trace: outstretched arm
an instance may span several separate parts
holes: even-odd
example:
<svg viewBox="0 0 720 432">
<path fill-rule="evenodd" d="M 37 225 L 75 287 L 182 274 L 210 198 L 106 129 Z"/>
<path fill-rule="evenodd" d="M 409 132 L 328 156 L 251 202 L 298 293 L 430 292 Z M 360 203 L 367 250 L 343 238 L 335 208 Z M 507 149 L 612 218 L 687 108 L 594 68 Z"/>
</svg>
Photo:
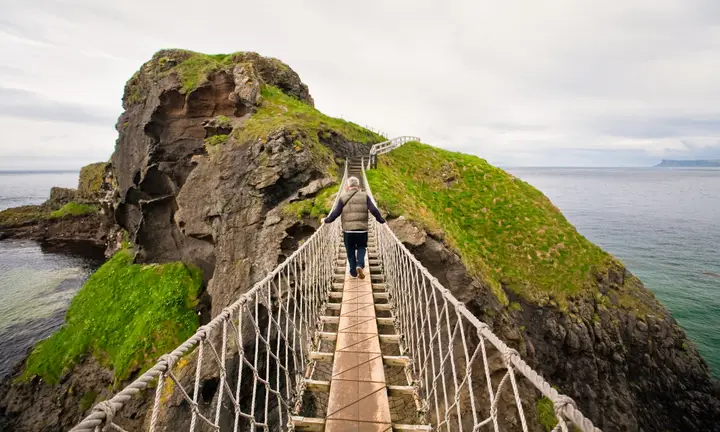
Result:
<svg viewBox="0 0 720 432">
<path fill-rule="evenodd" d="M 341 215 L 343 208 L 343 204 L 341 200 L 338 200 L 336 206 L 330 214 L 324 221 L 326 223 L 331 223 L 335 220 Z"/>
<path fill-rule="evenodd" d="M 386 221 L 382 216 L 380 212 L 374 204 L 369 196 L 367 198 L 367 205 L 368 209 L 378 222 L 382 224 L 386 222 Z"/>
</svg>

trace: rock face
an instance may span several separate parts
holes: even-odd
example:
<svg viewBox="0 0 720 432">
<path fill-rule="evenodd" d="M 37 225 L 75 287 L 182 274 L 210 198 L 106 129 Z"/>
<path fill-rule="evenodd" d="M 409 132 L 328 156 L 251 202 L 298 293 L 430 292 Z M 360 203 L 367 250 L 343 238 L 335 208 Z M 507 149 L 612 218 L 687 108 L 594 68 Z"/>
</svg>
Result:
<svg viewBox="0 0 720 432">
<path fill-rule="evenodd" d="M 142 262 L 186 261 L 204 269 L 206 290 L 199 300 L 202 325 L 247 290 L 294 251 L 319 225 L 317 220 L 300 220 L 297 215 L 284 212 L 283 206 L 293 200 L 314 196 L 320 189 L 337 181 L 336 157 L 367 154 L 370 146 L 350 140 L 337 130 L 298 130 L 292 123 L 272 128 L 258 138 L 238 139 L 234 131 L 241 130 L 263 104 L 262 85 L 271 85 L 312 107 L 313 100 L 296 73 L 279 61 L 250 53 L 233 54 L 222 59 L 179 50 L 165 50 L 157 53 L 127 84 L 124 99 L 125 111 L 117 122 L 119 137 L 112 159 L 111 180 L 114 185 L 111 210 L 118 225 L 126 230 L 138 253 L 135 260 Z M 36 381 L 0 387 L 6 396 L 0 398 L 0 430 L 45 431 L 65 429 L 83 418 L 90 406 L 82 403 L 83 395 L 95 390 L 99 400 L 108 396 L 108 371 L 103 371 L 90 356 L 64 377 L 59 387 Z M 140 430 L 146 414 L 145 401 L 153 398 L 150 391 L 147 398 L 140 397 L 122 411 L 123 425 L 129 430 Z M 168 419 L 167 431 L 177 426 Z"/>
<path fill-rule="evenodd" d="M 196 88 L 186 89 L 181 81 L 182 73 L 165 73 L 197 54 L 175 50 L 166 50 L 158 53 L 130 80 L 126 89 L 124 103 L 126 110 L 118 121 L 117 127 L 120 134 L 112 160 L 117 182 L 117 205 L 115 216 L 119 224 L 126 229 L 140 247 L 141 259 L 150 262 L 163 262 L 183 259 L 196 262 L 211 275 L 214 260 L 212 239 L 207 232 L 184 234 L 181 225 L 173 219 L 178 207 L 177 197 L 198 163 L 197 157 L 207 155 L 203 140 L 223 132 L 228 133 L 251 115 L 261 101 L 260 84 L 270 84 L 303 101 L 313 104 L 308 90 L 294 71 L 277 60 L 265 58 L 253 53 L 232 55 L 231 64 L 222 69 L 209 71 Z M 269 187 L 279 179 L 268 174 L 265 178 L 258 178 L 255 185 Z M 139 93 L 143 95 L 141 100 L 135 101 L 132 96 Z M 238 176 L 228 171 L 224 176 L 232 179 Z M 228 119 L 223 126 L 217 119 Z"/>
<path fill-rule="evenodd" d="M 397 219 L 389 224 L 398 237 L 436 278 L 509 345 L 518 350 L 523 358 L 547 380 L 574 399 L 580 409 L 604 431 L 720 431 L 720 385 L 711 378 L 706 363 L 666 309 L 656 302 L 648 290 L 645 303 L 652 307 L 642 318 L 618 308 L 603 308 L 593 299 L 575 299 L 566 312 L 550 305 L 540 306 L 512 297 L 522 308 L 507 308 L 494 297 L 489 288 L 469 275 L 459 256 L 444 243 L 408 221 Z M 602 291 L 609 294 L 620 289 L 624 283 L 639 282 L 624 268 L 618 268 L 597 279 Z M 524 396 L 529 406 L 534 403 L 531 393 Z"/>
</svg>

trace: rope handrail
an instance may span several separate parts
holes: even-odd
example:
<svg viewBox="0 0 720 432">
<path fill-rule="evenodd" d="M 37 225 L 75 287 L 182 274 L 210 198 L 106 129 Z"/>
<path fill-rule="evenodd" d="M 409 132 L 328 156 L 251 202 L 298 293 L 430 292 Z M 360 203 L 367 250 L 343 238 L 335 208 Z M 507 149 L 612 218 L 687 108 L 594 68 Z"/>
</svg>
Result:
<svg viewBox="0 0 720 432">
<path fill-rule="evenodd" d="M 74 427 L 71 431 L 124 430 L 112 420 L 126 403 L 153 382 L 157 383 L 149 430 L 155 431 L 162 406 L 172 395 L 163 395 L 167 378 L 174 382 L 171 393 L 178 392 L 180 398 L 190 406 L 192 412 L 190 431 L 196 430 L 197 423 L 202 423 L 215 430 L 219 430 L 221 408 L 224 395 L 230 400 L 234 413 L 234 430 L 237 431 L 241 421 L 269 432 L 269 404 L 271 396 L 277 399 L 277 414 L 281 425 L 297 409 L 294 405 L 304 392 L 304 379 L 299 373 L 313 366 L 305 354 L 314 349 L 317 325 L 324 310 L 336 259 L 336 251 L 326 246 L 340 237 L 340 224 L 321 224 L 317 231 L 294 252 L 261 280 L 174 350 L 160 357 L 157 363 L 111 398 L 96 405 L 90 414 Z M 198 396 L 204 362 L 210 358 L 221 372 L 215 412 L 201 410 Z M 180 359 L 196 352 L 193 391 L 187 391 L 182 378 L 178 378 L 178 364 Z M 228 377 L 226 365 L 228 351 L 240 358 L 237 377 Z M 252 387 L 252 401 L 249 412 L 242 411 L 240 387 L 244 390 Z M 246 333 L 254 333 L 255 339 L 250 354 L 244 351 Z M 333 206 L 337 203 L 348 175 L 347 161 Z M 243 382 L 244 373 L 252 374 L 252 383 Z M 264 396 L 264 412 L 255 409 Z M 259 365 L 257 361 L 263 353 L 265 357 L 265 365 Z M 228 329 L 236 338 L 228 340 Z M 260 328 L 263 320 L 267 321 L 266 328 Z M 269 370 L 274 368 L 275 373 L 271 378 Z M 262 345 L 264 353 L 258 351 Z M 264 368 L 265 377 L 260 376 Z M 213 339 L 221 339 L 217 344 Z"/>
<path fill-rule="evenodd" d="M 401 136 L 373 145 L 371 148 L 369 154 L 367 169 L 370 169 L 371 165 L 376 161 L 377 155 L 386 153 L 408 142 L 415 141 L 420 141 L 420 137 L 410 136 Z M 364 163 L 362 167 L 365 167 Z"/>
<path fill-rule="evenodd" d="M 487 324 L 482 322 L 465 307 L 464 303 L 456 299 L 401 242 L 387 224 L 378 224 L 372 217 L 370 223 L 374 225 L 382 263 L 388 267 L 385 271 L 385 279 L 395 303 L 393 308 L 397 311 L 400 332 L 405 335 L 403 351 L 414 360 L 411 372 L 416 376 L 423 391 L 422 396 L 429 405 L 435 404 L 435 413 L 429 421 L 440 430 L 443 425 L 448 430 L 463 430 L 463 416 L 471 412 L 473 423 L 472 431 L 492 422 L 495 431 L 499 430 L 497 408 L 500 391 L 508 379 L 511 383 L 523 432 L 528 431 L 514 371 L 518 371 L 536 388 L 552 402 L 558 420 L 557 431 L 567 432 L 567 419 L 585 432 L 602 432 L 578 410 L 574 401 L 567 396 L 558 392 L 523 360 L 517 351 L 509 347 L 492 332 Z M 472 380 L 483 376 L 472 373 L 479 349 L 483 360 L 485 380 L 487 384 L 490 413 L 486 419 L 480 420 L 477 415 L 480 409 L 475 400 L 477 396 L 472 388 Z M 507 371 L 497 388 L 493 392 L 484 339 L 489 341 L 502 357 Z M 463 322 L 471 325 L 476 330 L 479 342 L 473 351 L 466 337 Z M 363 181 L 366 192 L 372 201 L 376 202 L 363 167 Z M 451 353 L 457 346 L 464 347 L 459 359 Z M 437 341 L 440 351 L 434 354 L 434 347 L 428 347 L 428 342 Z M 465 365 L 465 375 L 458 378 L 459 362 Z M 436 320 L 420 316 L 417 311 L 428 311 Z M 446 376 L 446 362 L 450 358 L 452 376 Z M 470 400 L 470 406 L 461 410 L 461 399 Z M 454 382 L 454 393 L 446 387 L 447 381 Z M 447 342 L 447 353 L 442 352 L 443 342 Z M 458 429 L 450 426 L 454 421 L 458 422 Z M 437 389 L 438 382 L 442 383 L 444 389 Z M 432 288 L 428 295 L 427 284 Z M 436 366 L 435 359 L 442 363 Z M 443 305 L 438 307 L 438 299 Z M 448 396 L 453 399 L 451 404 Z"/>
</svg>

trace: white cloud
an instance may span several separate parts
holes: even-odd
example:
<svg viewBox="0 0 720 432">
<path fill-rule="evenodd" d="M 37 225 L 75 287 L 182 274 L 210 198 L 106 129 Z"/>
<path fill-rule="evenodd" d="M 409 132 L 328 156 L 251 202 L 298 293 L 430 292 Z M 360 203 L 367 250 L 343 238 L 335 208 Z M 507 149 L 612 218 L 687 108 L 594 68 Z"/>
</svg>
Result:
<svg viewBox="0 0 720 432">
<path fill-rule="evenodd" d="M 1 167 L 33 168 L 39 154 L 55 156 L 58 169 L 109 157 L 115 141 L 114 120 L 120 113 L 123 83 L 159 48 L 178 47 L 213 53 L 251 50 L 287 61 L 307 83 L 319 109 L 384 131 L 391 135 L 412 134 L 441 147 L 469 152 L 505 165 L 649 165 L 664 157 L 720 157 L 720 79 L 720 4 L 713 0 L 613 0 L 578 2 L 573 0 L 486 2 L 373 1 L 349 3 L 332 1 L 218 2 L 201 7 L 196 1 L 134 0 L 115 2 L 28 0 L 4 4 L 0 27 L 1 86 L 16 93 L 0 93 L 0 123 L 5 134 L 0 145 Z M 39 138 L 68 132 L 62 147 Z M 36 113 L 27 113 L 27 106 L 37 106 Z M 13 114 L 8 109 L 24 106 Z M 18 139 L 27 145 L 17 148 Z"/>
</svg>

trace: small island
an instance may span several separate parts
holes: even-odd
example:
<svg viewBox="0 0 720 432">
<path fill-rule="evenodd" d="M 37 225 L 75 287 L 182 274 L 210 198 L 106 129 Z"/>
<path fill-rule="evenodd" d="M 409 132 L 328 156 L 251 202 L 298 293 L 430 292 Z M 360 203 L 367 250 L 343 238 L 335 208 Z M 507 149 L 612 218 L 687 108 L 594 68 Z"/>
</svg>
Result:
<svg viewBox="0 0 720 432">
<path fill-rule="evenodd" d="M 720 167 L 720 159 L 713 159 L 711 160 L 664 160 L 659 164 L 653 167 Z"/>
</svg>

